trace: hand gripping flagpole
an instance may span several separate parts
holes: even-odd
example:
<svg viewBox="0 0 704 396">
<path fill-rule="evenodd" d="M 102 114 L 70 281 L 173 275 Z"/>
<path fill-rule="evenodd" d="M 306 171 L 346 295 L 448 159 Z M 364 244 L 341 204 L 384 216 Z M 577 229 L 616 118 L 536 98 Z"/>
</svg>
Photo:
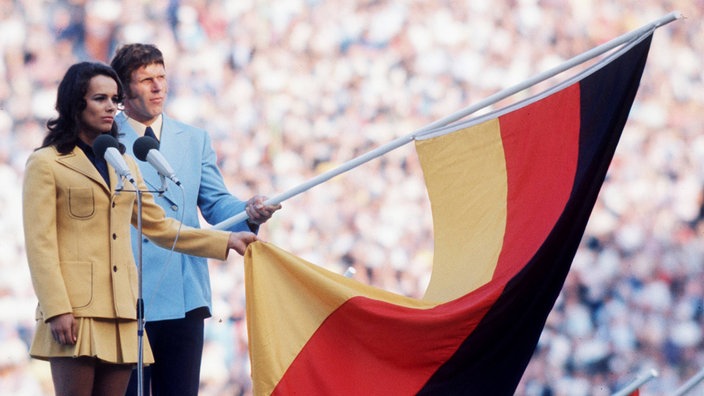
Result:
<svg viewBox="0 0 704 396">
<path fill-rule="evenodd" d="M 396 149 L 421 137 L 429 135 L 465 117 L 533 86 L 627 43 L 638 40 L 658 28 L 683 17 L 680 12 L 672 12 L 652 22 L 574 57 L 559 65 L 511 87 L 507 88 L 492 95 L 477 103 L 431 123 L 420 129 L 394 140 L 353 159 L 335 168 L 321 174 L 287 191 L 277 195 L 265 201 L 264 205 L 276 205 L 333 178 L 345 172 Z M 236 215 L 213 226 L 214 229 L 226 229 L 249 218 L 247 213 L 243 211 Z"/>
</svg>

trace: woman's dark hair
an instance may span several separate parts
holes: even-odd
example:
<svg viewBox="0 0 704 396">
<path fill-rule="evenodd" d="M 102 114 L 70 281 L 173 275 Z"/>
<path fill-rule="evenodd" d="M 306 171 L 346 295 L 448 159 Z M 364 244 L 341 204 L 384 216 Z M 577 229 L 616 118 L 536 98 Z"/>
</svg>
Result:
<svg viewBox="0 0 704 396">
<path fill-rule="evenodd" d="M 111 66 L 117 73 L 124 85 L 128 96 L 132 96 L 129 88 L 132 72 L 142 67 L 154 64 L 158 64 L 164 66 L 164 60 L 162 52 L 155 46 L 151 44 L 132 43 L 121 46 L 117 51 L 111 62 Z"/>
<path fill-rule="evenodd" d="M 66 154 L 72 151 L 78 142 L 79 127 L 81 122 L 81 114 L 87 105 L 85 98 L 91 79 L 98 75 L 110 77 L 117 83 L 118 91 L 118 99 L 121 103 L 124 95 L 123 88 L 116 72 L 108 65 L 97 62 L 81 62 L 73 65 L 69 68 L 60 83 L 58 88 L 55 108 L 59 117 L 51 119 L 47 122 L 48 133 L 43 142 L 41 147 L 54 146 L 61 154 Z M 109 134 L 117 139 L 118 135 L 117 126 L 114 122 Z M 124 145 L 120 143 L 119 152 L 124 153 L 125 149 Z"/>
</svg>

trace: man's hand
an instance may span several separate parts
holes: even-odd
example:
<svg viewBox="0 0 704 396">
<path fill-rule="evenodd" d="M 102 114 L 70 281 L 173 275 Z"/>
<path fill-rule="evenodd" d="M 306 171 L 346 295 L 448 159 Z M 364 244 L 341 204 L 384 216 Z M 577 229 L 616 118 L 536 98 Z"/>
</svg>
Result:
<svg viewBox="0 0 704 396">
<path fill-rule="evenodd" d="M 249 222 L 253 224 L 260 225 L 264 223 L 272 217 L 273 213 L 282 208 L 281 204 L 273 205 L 265 205 L 264 202 L 268 199 L 266 196 L 256 195 L 247 201 L 245 210 L 249 218 Z"/>
<path fill-rule="evenodd" d="M 77 322 L 72 313 L 65 313 L 49 319 L 48 321 L 52 335 L 55 341 L 62 345 L 74 345 L 77 341 Z"/>
<path fill-rule="evenodd" d="M 245 252 L 248 245 L 253 242 L 258 240 L 257 236 L 251 232 L 242 231 L 240 232 L 232 232 L 229 237 L 228 244 L 228 249 L 233 249 L 238 253 L 243 256 Z"/>
</svg>

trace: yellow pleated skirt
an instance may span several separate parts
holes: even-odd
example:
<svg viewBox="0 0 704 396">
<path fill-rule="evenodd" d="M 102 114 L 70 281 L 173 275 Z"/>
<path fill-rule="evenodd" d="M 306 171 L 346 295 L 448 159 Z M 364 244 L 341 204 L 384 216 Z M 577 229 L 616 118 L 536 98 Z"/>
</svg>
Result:
<svg viewBox="0 0 704 396">
<path fill-rule="evenodd" d="M 61 345 L 53 339 L 49 324 L 40 319 L 37 323 L 36 331 L 30 349 L 30 357 L 45 360 L 55 357 L 77 357 L 81 356 L 94 357 L 106 362 L 120 364 L 138 364 L 139 352 L 138 321 L 134 320 L 95 318 L 80 317 L 75 319 L 78 323 L 78 335 L 76 345 Z M 152 364 L 154 360 L 145 330 L 142 338 L 143 356 L 143 365 Z"/>
</svg>

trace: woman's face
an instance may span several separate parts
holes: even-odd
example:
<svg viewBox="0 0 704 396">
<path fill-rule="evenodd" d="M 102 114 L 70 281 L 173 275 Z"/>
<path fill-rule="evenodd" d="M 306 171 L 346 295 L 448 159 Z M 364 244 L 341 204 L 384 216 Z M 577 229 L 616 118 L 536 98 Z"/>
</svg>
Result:
<svg viewBox="0 0 704 396">
<path fill-rule="evenodd" d="M 86 107 L 81 114 L 81 122 L 79 136 L 86 143 L 91 144 L 96 137 L 111 130 L 119 101 L 117 84 L 112 78 L 102 75 L 97 75 L 91 78 L 85 97 Z"/>
</svg>

